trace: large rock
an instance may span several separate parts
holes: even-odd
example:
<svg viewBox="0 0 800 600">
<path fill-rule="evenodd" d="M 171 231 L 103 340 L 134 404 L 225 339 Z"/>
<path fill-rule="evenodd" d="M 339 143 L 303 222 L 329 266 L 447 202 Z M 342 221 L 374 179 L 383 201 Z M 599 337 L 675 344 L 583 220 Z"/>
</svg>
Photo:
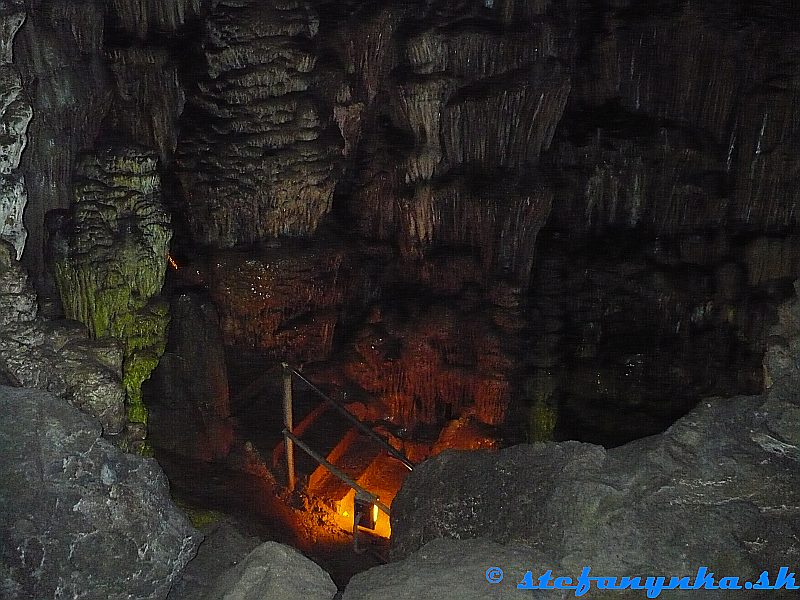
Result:
<svg viewBox="0 0 800 600">
<path fill-rule="evenodd" d="M 537 575 L 551 569 L 556 573 L 560 572 L 558 565 L 545 561 L 541 554 L 530 548 L 522 547 L 509 548 L 485 539 L 459 541 L 440 539 L 432 542 L 406 560 L 387 564 L 357 575 L 352 578 L 343 595 L 343 600 L 453 600 L 473 600 L 518 598 L 523 599 L 558 598 L 563 596 L 536 590 L 517 590 L 516 585 L 528 570 L 536 569 Z M 490 585 L 486 579 L 487 569 L 495 566 L 503 569 L 506 580 L 503 585 Z"/>
<path fill-rule="evenodd" d="M 797 423 L 797 399 L 756 397 L 706 401 L 664 433 L 608 451 L 598 446 L 576 443 L 521 445 L 494 454 L 447 452 L 415 469 L 393 503 L 393 540 L 395 556 L 404 556 L 437 537 L 464 538 L 486 537 L 502 543 L 526 543 L 561 561 L 568 569 L 580 571 L 584 564 L 611 576 L 644 572 L 686 574 L 704 564 L 744 577 L 792 563 L 792 549 L 800 538 L 798 511 L 800 500 L 800 451 L 790 425 Z"/>
<path fill-rule="evenodd" d="M 0 391 L 0 409 L 6 417 L 0 423 L 0 482 L 0 596 L 13 599 L 70 597 L 92 599 L 164 599 L 173 580 L 194 554 L 200 537 L 169 499 L 167 480 L 155 461 L 122 453 L 101 437 L 101 427 L 96 421 L 46 392 L 2 387 Z"/>
<path fill-rule="evenodd" d="M 266 542 L 256 548 L 237 565 L 222 576 L 211 590 L 204 596 L 202 600 L 257 600 L 267 598 L 279 598 L 287 600 L 331 600 L 338 590 L 329 575 L 313 562 L 292 548 L 275 542 Z"/>
<path fill-rule="evenodd" d="M 190 562 L 170 590 L 167 600 L 197 600 L 209 594 L 220 576 L 237 565 L 260 544 L 260 539 L 242 533 L 234 522 L 226 519 L 201 528 L 205 537 L 196 555 Z"/>
</svg>

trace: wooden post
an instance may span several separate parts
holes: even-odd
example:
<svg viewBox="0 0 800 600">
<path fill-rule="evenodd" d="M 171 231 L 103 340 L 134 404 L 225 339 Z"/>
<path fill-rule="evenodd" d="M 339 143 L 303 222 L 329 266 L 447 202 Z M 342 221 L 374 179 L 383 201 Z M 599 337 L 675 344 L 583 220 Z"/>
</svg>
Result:
<svg viewBox="0 0 800 600">
<path fill-rule="evenodd" d="M 286 431 L 293 432 L 293 409 L 292 386 L 292 373 L 287 363 L 282 363 L 283 371 L 283 394 L 284 422 Z M 294 445 L 292 440 L 288 435 L 284 435 L 285 441 L 287 468 L 288 488 L 290 492 L 294 491 L 296 483 L 296 479 L 294 457 Z"/>
</svg>

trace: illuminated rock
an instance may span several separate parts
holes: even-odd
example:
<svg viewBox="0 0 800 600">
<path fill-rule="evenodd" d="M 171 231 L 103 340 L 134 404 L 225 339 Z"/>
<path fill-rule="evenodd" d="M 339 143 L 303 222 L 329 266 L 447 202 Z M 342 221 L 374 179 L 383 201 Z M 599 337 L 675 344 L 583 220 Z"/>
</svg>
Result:
<svg viewBox="0 0 800 600">
<path fill-rule="evenodd" d="M 341 249 L 285 247 L 269 248 L 254 252 L 233 251 L 214 254 L 201 268 L 211 296 L 219 312 L 220 325 L 226 345 L 257 348 L 275 357 L 293 363 L 323 360 L 330 356 L 334 332 L 349 289 L 350 266 L 344 265 L 345 255 Z"/>
<path fill-rule="evenodd" d="M 19 166 L 22 154 L 27 144 L 27 128 L 33 116 L 32 108 L 23 92 L 19 75 L 13 67 L 5 65 L 0 68 L 0 86 L 4 87 L 0 100 L 0 175 L 8 175 Z"/>
<path fill-rule="evenodd" d="M 0 238 L 14 245 L 17 259 L 21 258 L 27 236 L 27 232 L 24 226 L 23 217 L 24 210 L 28 199 L 24 184 L 24 180 L 20 175 L 6 177 L 0 175 Z"/>
<path fill-rule="evenodd" d="M 354 344 L 355 355 L 345 363 L 345 371 L 350 378 L 365 390 L 377 396 L 386 407 L 388 417 L 397 425 L 411 430 L 422 425 L 441 425 L 444 421 L 461 416 L 466 409 L 473 409 L 477 420 L 488 425 L 501 425 L 505 422 L 510 396 L 508 377 L 511 362 L 493 337 L 491 323 L 475 314 L 465 315 L 443 307 L 432 307 L 409 322 L 391 319 L 385 322 L 365 327 Z"/>
<path fill-rule="evenodd" d="M 27 127 L 33 115 L 32 108 L 23 89 L 21 77 L 16 67 L 12 64 L 13 56 L 13 41 L 25 18 L 24 5 L 19 2 L 6 1 L 0 3 L 0 239 L 9 242 L 14 246 L 18 261 L 22 256 L 27 236 L 27 232 L 23 223 L 23 214 L 27 201 L 24 177 L 15 170 L 19 167 L 22 154 L 27 144 Z"/>
</svg>

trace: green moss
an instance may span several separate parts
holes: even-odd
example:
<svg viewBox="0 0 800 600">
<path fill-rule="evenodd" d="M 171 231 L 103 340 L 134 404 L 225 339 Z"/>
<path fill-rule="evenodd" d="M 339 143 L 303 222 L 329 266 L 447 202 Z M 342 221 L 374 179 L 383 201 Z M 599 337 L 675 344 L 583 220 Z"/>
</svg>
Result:
<svg viewBox="0 0 800 600">
<path fill-rule="evenodd" d="M 167 249 L 170 237 L 167 217 L 161 220 L 157 201 L 147 195 L 157 189 L 157 179 L 152 181 L 149 172 L 145 180 L 138 177 L 134 162 L 128 165 L 125 157 L 117 167 L 129 169 L 132 174 L 124 173 L 116 180 L 117 188 L 86 181 L 77 189 L 74 210 L 75 229 L 70 232 L 70 251 L 56 259 L 55 275 L 66 317 L 85 323 L 91 336 L 97 338 L 111 337 L 122 340 L 124 345 L 123 376 L 122 383 L 127 395 L 127 413 L 129 422 L 147 424 L 147 411 L 142 398 L 141 386 L 156 367 L 165 347 L 167 325 L 169 321 L 168 304 L 158 296 L 164 281 Z M 139 235 L 120 235 L 120 230 L 133 214 L 141 217 Z M 129 188 L 137 193 L 129 193 L 121 188 Z"/>
<path fill-rule="evenodd" d="M 529 438 L 531 442 L 544 442 L 553 440 L 558 417 L 557 410 L 546 401 L 542 400 L 537 400 L 531 407 L 529 415 Z"/>
<path fill-rule="evenodd" d="M 225 518 L 224 513 L 208 509 L 193 507 L 186 503 L 178 499 L 172 498 L 175 503 L 186 515 L 196 529 L 207 527 Z"/>
</svg>

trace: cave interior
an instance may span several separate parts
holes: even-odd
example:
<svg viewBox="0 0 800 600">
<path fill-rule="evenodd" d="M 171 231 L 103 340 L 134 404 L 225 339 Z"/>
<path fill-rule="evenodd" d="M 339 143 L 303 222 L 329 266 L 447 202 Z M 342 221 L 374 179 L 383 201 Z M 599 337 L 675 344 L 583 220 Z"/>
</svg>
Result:
<svg viewBox="0 0 800 600">
<path fill-rule="evenodd" d="M 404 477 L 404 468 L 333 408 L 337 403 L 416 464 L 449 449 L 498 449 L 521 443 L 576 440 L 612 448 L 664 431 L 705 398 L 759 394 L 765 385 L 762 361 L 780 304 L 793 297 L 800 261 L 800 21 L 795 0 L 107 0 L 4 0 L 0 104 L 0 237 L 13 245 L 37 292 L 39 315 L 82 322 L 92 340 L 113 340 L 121 361 L 120 426 L 107 430 L 120 446 L 158 459 L 184 505 L 238 514 L 266 537 L 288 541 L 306 550 L 340 539 L 320 525 L 311 536 L 291 513 L 302 513 L 352 528 L 354 493 L 296 447 L 297 492 L 287 495 L 283 362 L 324 393 L 324 399 L 302 379 L 292 375 L 295 431 L 327 458 L 389 503 Z M 388 538 L 388 520 L 380 514 L 378 533 Z"/>
</svg>

